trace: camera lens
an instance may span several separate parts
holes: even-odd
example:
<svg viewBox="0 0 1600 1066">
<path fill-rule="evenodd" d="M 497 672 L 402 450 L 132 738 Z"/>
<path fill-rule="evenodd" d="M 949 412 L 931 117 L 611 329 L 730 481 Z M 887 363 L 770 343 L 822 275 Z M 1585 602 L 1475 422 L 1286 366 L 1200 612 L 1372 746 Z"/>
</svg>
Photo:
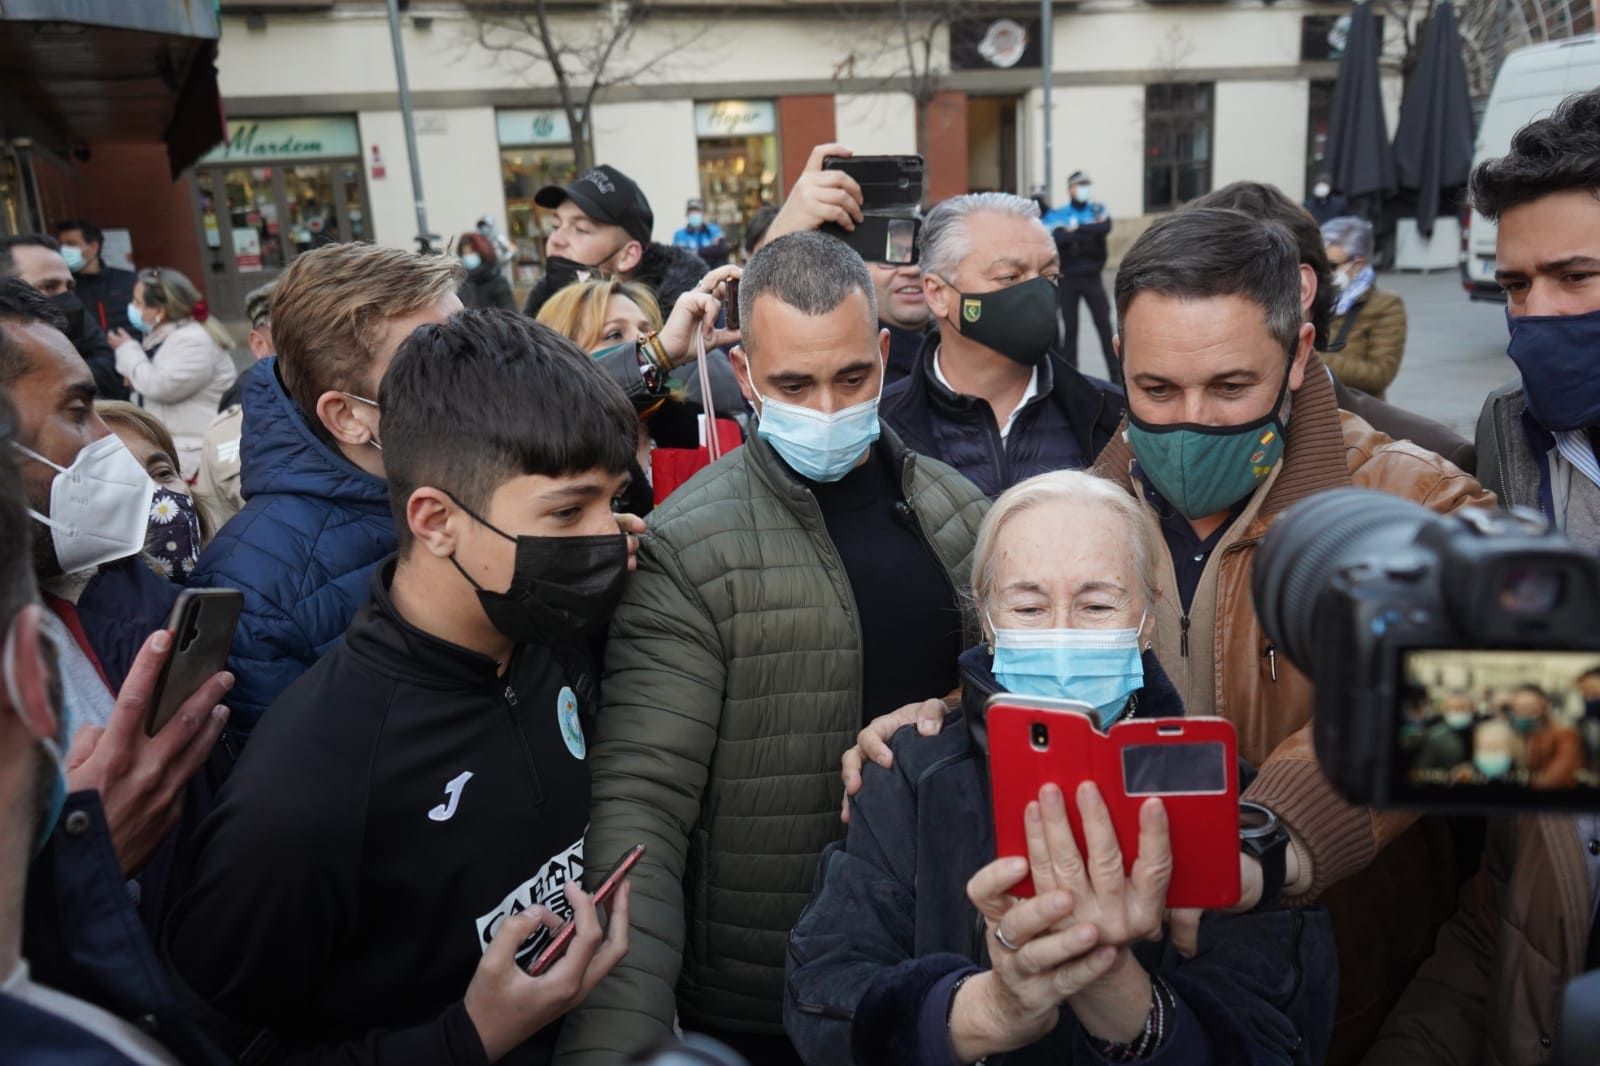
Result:
<svg viewBox="0 0 1600 1066">
<path fill-rule="evenodd" d="M 1341 571 L 1376 554 L 1392 554 L 1413 542 L 1422 526 L 1440 519 L 1426 508 L 1399 497 L 1370 490 L 1351 488 L 1329 491 L 1297 504 L 1275 522 L 1258 553 L 1253 574 L 1253 598 L 1265 633 L 1293 662 L 1305 669 L 1311 668 L 1318 646 L 1312 631 L 1316 620 L 1313 604 Z"/>
<path fill-rule="evenodd" d="M 1507 612 L 1520 615 L 1549 613 L 1560 606 L 1564 599 L 1566 581 L 1563 573 L 1534 567 L 1521 566 L 1508 569 L 1501 584 L 1498 597 L 1499 604 Z"/>
</svg>

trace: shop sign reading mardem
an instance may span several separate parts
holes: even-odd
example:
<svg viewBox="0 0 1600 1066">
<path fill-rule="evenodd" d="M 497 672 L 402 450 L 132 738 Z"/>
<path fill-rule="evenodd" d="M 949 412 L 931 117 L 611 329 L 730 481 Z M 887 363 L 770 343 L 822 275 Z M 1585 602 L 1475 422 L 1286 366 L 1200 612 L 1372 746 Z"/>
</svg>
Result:
<svg viewBox="0 0 1600 1066">
<path fill-rule="evenodd" d="M 355 120 L 348 116 L 324 116 L 320 117 L 288 118 L 235 119 L 228 123 L 228 143 L 215 148 L 201 159 L 201 165 L 274 160 L 288 160 L 360 155 L 359 139 Z"/>
<path fill-rule="evenodd" d="M 734 138 L 775 134 L 777 126 L 775 104 L 769 100 L 726 100 L 695 104 L 695 123 L 697 138 Z"/>
</svg>

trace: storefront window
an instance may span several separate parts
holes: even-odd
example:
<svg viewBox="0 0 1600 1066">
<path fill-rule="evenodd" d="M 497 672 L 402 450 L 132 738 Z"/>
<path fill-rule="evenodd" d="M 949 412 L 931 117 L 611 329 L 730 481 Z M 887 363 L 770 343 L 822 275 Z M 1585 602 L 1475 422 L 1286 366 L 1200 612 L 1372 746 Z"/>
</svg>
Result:
<svg viewBox="0 0 1600 1066">
<path fill-rule="evenodd" d="M 365 176 L 356 122 L 351 116 L 317 116 L 302 118 L 240 119 L 229 122 L 229 141 L 208 153 L 195 170 L 196 208 L 212 304 L 225 318 L 242 314 L 244 293 L 270 280 L 289 265 L 297 255 L 333 242 L 373 239 L 366 211 Z"/>
<path fill-rule="evenodd" d="M 536 281 L 543 266 L 545 240 L 554 225 L 553 213 L 537 206 L 532 200 L 538 189 L 548 184 L 567 184 L 576 177 L 575 154 L 571 146 L 501 149 L 501 168 L 506 200 L 508 235 L 518 252 L 512 279 L 516 284 L 527 285 Z"/>
<path fill-rule="evenodd" d="M 745 227 L 751 215 L 763 205 L 778 202 L 779 149 L 776 133 L 776 108 L 772 101 L 729 100 L 696 104 L 695 112 L 701 193 L 707 218 L 721 228 L 730 245 L 736 248 L 742 243 Z M 674 230 L 683 224 L 681 217 L 672 224 Z"/>
</svg>

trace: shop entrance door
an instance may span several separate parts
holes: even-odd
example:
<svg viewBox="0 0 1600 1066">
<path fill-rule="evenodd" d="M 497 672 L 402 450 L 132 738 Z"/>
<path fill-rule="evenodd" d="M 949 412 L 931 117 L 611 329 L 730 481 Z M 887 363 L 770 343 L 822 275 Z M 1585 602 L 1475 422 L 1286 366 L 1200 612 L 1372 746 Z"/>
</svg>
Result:
<svg viewBox="0 0 1600 1066">
<path fill-rule="evenodd" d="M 992 191 L 1019 193 L 1018 132 L 1017 120 L 1020 98 L 1013 96 L 969 96 L 967 118 L 968 140 L 968 186 L 971 192 Z"/>
<path fill-rule="evenodd" d="M 277 277 L 299 254 L 330 243 L 371 238 L 363 169 L 359 158 L 318 162 L 205 167 L 196 171 L 196 203 L 210 303 L 218 317 L 229 323 L 243 322 L 245 294 Z"/>
</svg>

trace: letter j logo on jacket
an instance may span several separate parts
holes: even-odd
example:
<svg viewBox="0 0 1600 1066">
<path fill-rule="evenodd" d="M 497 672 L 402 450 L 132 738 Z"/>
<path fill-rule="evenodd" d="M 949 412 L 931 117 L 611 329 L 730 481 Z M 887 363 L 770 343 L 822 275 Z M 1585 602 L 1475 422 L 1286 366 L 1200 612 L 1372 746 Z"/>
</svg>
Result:
<svg viewBox="0 0 1600 1066">
<path fill-rule="evenodd" d="M 563 687 L 558 694 L 556 708 L 560 728 L 563 739 L 570 753 L 574 758 L 582 760 L 586 757 L 586 741 L 582 730 L 578 712 L 578 701 L 571 687 Z"/>
</svg>

